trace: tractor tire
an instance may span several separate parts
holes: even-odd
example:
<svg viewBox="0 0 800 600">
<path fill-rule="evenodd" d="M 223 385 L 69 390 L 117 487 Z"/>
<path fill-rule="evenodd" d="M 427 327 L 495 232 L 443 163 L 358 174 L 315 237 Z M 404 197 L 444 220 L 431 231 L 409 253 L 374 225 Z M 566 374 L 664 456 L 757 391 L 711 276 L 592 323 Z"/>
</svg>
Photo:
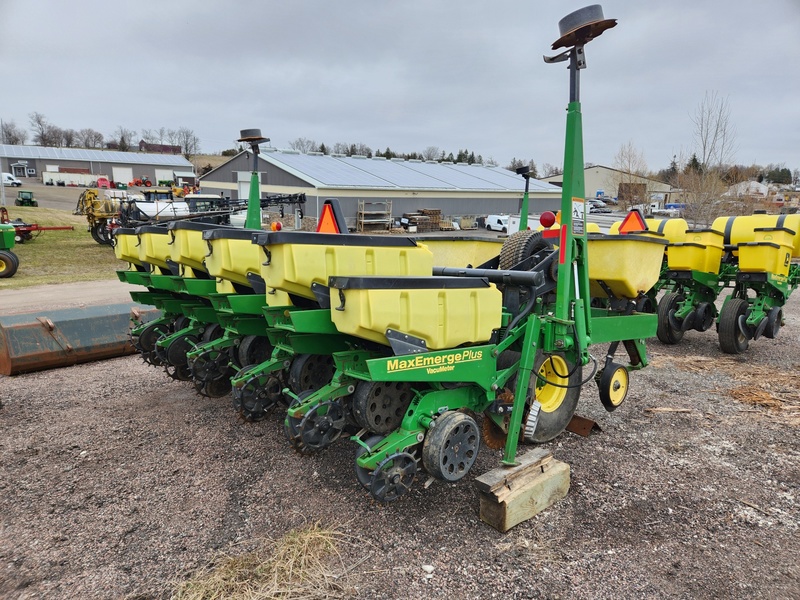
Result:
<svg viewBox="0 0 800 600">
<path fill-rule="evenodd" d="M 9 250 L 0 250 L 0 278 L 10 278 L 17 272 L 19 264 L 19 259 L 14 253 Z"/>
<path fill-rule="evenodd" d="M 657 336 L 662 343 L 669 345 L 674 345 L 680 342 L 684 335 L 683 331 L 672 327 L 669 316 L 670 312 L 676 310 L 679 303 L 684 300 L 683 296 L 675 292 L 664 295 L 658 304 L 658 313 Z"/>
<path fill-rule="evenodd" d="M 147 187 L 151 187 L 152 185 L 151 181 L 147 180 L 146 179 L 143 183 L 144 186 Z"/>
<path fill-rule="evenodd" d="M 722 309 L 720 314 L 718 335 L 721 350 L 728 354 L 739 354 L 747 350 L 749 342 L 748 338 L 741 330 L 739 326 L 739 321 L 740 317 L 746 315 L 748 308 L 748 304 L 747 300 L 740 298 L 731 298 L 725 304 Z"/>
</svg>

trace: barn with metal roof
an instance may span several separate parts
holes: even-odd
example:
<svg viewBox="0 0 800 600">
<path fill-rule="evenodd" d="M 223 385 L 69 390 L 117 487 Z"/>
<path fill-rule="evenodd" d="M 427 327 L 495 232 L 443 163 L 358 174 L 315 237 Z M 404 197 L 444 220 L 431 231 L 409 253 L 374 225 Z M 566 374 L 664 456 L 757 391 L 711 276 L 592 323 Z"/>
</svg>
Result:
<svg viewBox="0 0 800 600">
<path fill-rule="evenodd" d="M 0 164 L 2 171 L 10 173 L 24 181 L 26 177 L 46 183 L 77 179 L 72 176 L 84 176 L 88 180 L 104 176 L 111 180 L 127 184 L 136 177 L 148 177 L 153 181 L 187 179 L 194 177 L 194 168 L 191 162 L 180 155 L 158 154 L 99 150 L 18 145 L 0 145 Z"/>
<path fill-rule="evenodd" d="M 261 148 L 259 171 L 262 193 L 294 194 L 305 193 L 307 198 L 306 212 L 310 215 L 318 215 L 324 199 L 332 197 L 338 198 L 346 218 L 354 221 L 361 210 L 373 203 L 377 213 L 381 206 L 388 204 L 394 218 L 423 209 L 440 209 L 443 216 L 456 217 L 518 212 L 524 189 L 524 179 L 515 173 L 500 167 L 399 159 L 369 158 L 361 156 L 325 155 L 318 153 L 303 154 L 295 151 Z M 243 152 L 199 178 L 203 191 L 221 193 L 232 198 L 247 199 L 252 169 L 252 158 L 249 152 Z M 529 192 L 531 213 L 559 209 L 561 190 L 558 186 L 531 179 Z"/>
</svg>

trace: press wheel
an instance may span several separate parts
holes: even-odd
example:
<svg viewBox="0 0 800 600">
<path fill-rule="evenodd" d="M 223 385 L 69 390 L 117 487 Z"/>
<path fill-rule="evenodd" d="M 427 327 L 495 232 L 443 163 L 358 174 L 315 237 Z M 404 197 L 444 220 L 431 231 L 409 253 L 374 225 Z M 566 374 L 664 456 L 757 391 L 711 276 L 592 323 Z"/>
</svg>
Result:
<svg viewBox="0 0 800 600">
<path fill-rule="evenodd" d="M 299 426 L 304 418 L 294 418 L 287 413 L 284 423 L 284 432 L 290 444 L 298 453 L 307 454 L 311 452 L 304 446 L 299 433 Z M 303 403 L 314 392 L 311 390 L 306 390 L 297 395 L 297 398 L 292 401 L 289 407 L 289 410 Z"/>
<path fill-rule="evenodd" d="M 627 395 L 629 387 L 629 374 L 627 369 L 622 365 L 612 362 L 603 369 L 603 370 L 597 383 L 601 402 L 607 411 L 611 412 L 621 405 Z"/>
<path fill-rule="evenodd" d="M 444 413 L 433 422 L 425 437 L 422 448 L 422 460 L 425 470 L 432 476 L 445 481 L 452 482 L 457 481 L 467 474 L 477 459 L 480 446 L 480 436 L 477 424 L 471 416 L 461 412 L 450 411 Z"/>
<path fill-rule="evenodd" d="M 298 395 L 302 392 L 308 390 L 316 390 L 329 383 L 333 376 L 334 372 L 334 365 L 332 356 L 325 355 L 301 354 L 294 359 L 289 370 L 288 384 L 292 391 Z"/>
<path fill-rule="evenodd" d="M 412 393 L 410 384 L 405 382 L 384 382 L 362 381 L 356 387 L 352 400 L 352 412 L 355 422 L 362 428 L 374 433 L 387 434 L 399 426 L 412 399 Z"/>
<path fill-rule="evenodd" d="M 273 347 L 268 338 L 263 336 L 248 335 L 243 338 L 240 343 L 237 350 L 237 358 L 241 366 L 259 364 L 265 362 L 270 359 L 273 351 Z"/>
</svg>

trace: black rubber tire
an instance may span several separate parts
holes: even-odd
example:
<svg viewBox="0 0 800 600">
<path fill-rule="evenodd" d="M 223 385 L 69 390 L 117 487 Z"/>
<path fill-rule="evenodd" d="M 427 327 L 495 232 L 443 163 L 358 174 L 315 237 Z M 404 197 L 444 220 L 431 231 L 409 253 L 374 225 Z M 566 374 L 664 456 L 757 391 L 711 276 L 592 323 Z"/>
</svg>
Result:
<svg viewBox="0 0 800 600">
<path fill-rule="evenodd" d="M 288 384 L 292 391 L 298 395 L 302 392 L 308 390 L 315 391 L 330 382 L 334 373 L 334 365 L 332 356 L 322 355 L 303 354 L 298 356 L 293 360 L 289 370 Z"/>
<path fill-rule="evenodd" d="M 357 384 L 352 399 L 352 416 L 358 426 L 372 433 L 381 434 L 387 434 L 399 427 L 413 397 L 413 393 L 409 384 L 405 382 L 382 382 L 362 381 Z M 388 397 L 387 390 L 399 401 L 392 406 L 387 404 L 386 399 Z"/>
<path fill-rule="evenodd" d="M 543 443 L 553 439 L 562 433 L 574 415 L 580 397 L 582 378 L 582 367 L 571 364 L 564 354 L 558 353 L 547 355 L 538 351 L 531 376 L 528 393 L 532 395 L 537 386 L 537 375 L 548 360 L 550 356 L 559 357 L 568 371 L 562 372 L 559 368 L 559 376 L 567 378 L 566 387 L 559 387 L 545 384 L 544 388 L 539 390 L 537 398 L 543 405 L 540 411 L 536 428 L 532 439 L 533 443 Z M 545 411 L 546 405 L 540 398 L 543 393 L 555 395 L 561 399 L 553 410 Z"/>
<path fill-rule="evenodd" d="M 629 387 L 629 374 L 625 366 L 612 362 L 604 368 L 600 377 L 597 382 L 601 403 L 608 412 L 612 412 L 618 408 L 626 398 Z"/>
<path fill-rule="evenodd" d="M 673 345 L 679 343 L 683 337 L 684 331 L 674 329 L 670 324 L 669 313 L 677 308 L 677 305 L 684 300 L 683 295 L 673 292 L 664 295 L 658 303 L 658 312 L 657 337 L 663 344 Z"/>
<path fill-rule="evenodd" d="M 727 354 L 739 354 L 747 350 L 749 343 L 749 339 L 739 330 L 739 317 L 746 314 L 748 309 L 748 304 L 747 300 L 740 298 L 731 298 L 725 303 L 720 314 L 718 336 L 721 350 Z"/>
<path fill-rule="evenodd" d="M 243 338 L 237 349 L 237 357 L 240 365 L 249 365 L 260 364 L 267 361 L 271 356 L 274 348 L 267 337 L 263 336 L 248 335 Z"/>
<path fill-rule="evenodd" d="M 480 430 L 474 419 L 465 413 L 454 411 L 448 411 L 438 417 L 426 434 L 422 449 L 422 458 L 423 466 L 430 475 L 438 479 L 449 482 L 454 482 L 459 480 L 467 474 L 476 461 L 480 447 Z M 453 443 L 452 435 L 458 435 L 464 437 L 461 443 Z"/>
<path fill-rule="evenodd" d="M 518 263 L 532 255 L 542 250 L 549 248 L 550 244 L 543 238 L 541 232 L 530 230 L 525 230 L 514 233 L 505 240 L 501 249 L 498 268 L 500 270 L 509 270 Z"/>
<path fill-rule="evenodd" d="M 782 326 L 783 316 L 781 307 L 773 307 L 769 312 L 767 316 L 767 324 L 764 332 L 764 336 L 770 339 L 774 339 L 778 334 Z"/>
<path fill-rule="evenodd" d="M 216 340 L 220 338 L 224 335 L 225 331 L 223 327 L 217 323 L 212 323 L 205 326 L 203 333 L 201 337 L 201 344 L 205 344 Z"/>
<path fill-rule="evenodd" d="M 12 252 L 8 250 L 0 250 L 0 278 L 10 278 L 18 271 L 19 261 L 16 255 Z"/>
</svg>

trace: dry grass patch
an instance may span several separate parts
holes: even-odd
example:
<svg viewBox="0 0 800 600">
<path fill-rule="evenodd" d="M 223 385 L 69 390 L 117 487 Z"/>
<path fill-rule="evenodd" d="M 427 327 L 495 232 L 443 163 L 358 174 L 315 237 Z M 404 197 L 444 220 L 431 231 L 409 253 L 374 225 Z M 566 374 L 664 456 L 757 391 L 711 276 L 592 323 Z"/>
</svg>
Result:
<svg viewBox="0 0 800 600">
<path fill-rule="evenodd" d="M 275 542 L 263 542 L 258 548 L 242 555 L 225 557 L 203 569 L 188 580 L 179 584 L 172 600 L 244 600 L 342 598 L 352 596 L 352 591 L 346 584 L 347 574 L 357 563 L 348 566 L 344 564 L 341 547 L 351 542 L 346 535 L 334 529 L 327 529 L 316 523 L 290 532 Z"/>
</svg>

